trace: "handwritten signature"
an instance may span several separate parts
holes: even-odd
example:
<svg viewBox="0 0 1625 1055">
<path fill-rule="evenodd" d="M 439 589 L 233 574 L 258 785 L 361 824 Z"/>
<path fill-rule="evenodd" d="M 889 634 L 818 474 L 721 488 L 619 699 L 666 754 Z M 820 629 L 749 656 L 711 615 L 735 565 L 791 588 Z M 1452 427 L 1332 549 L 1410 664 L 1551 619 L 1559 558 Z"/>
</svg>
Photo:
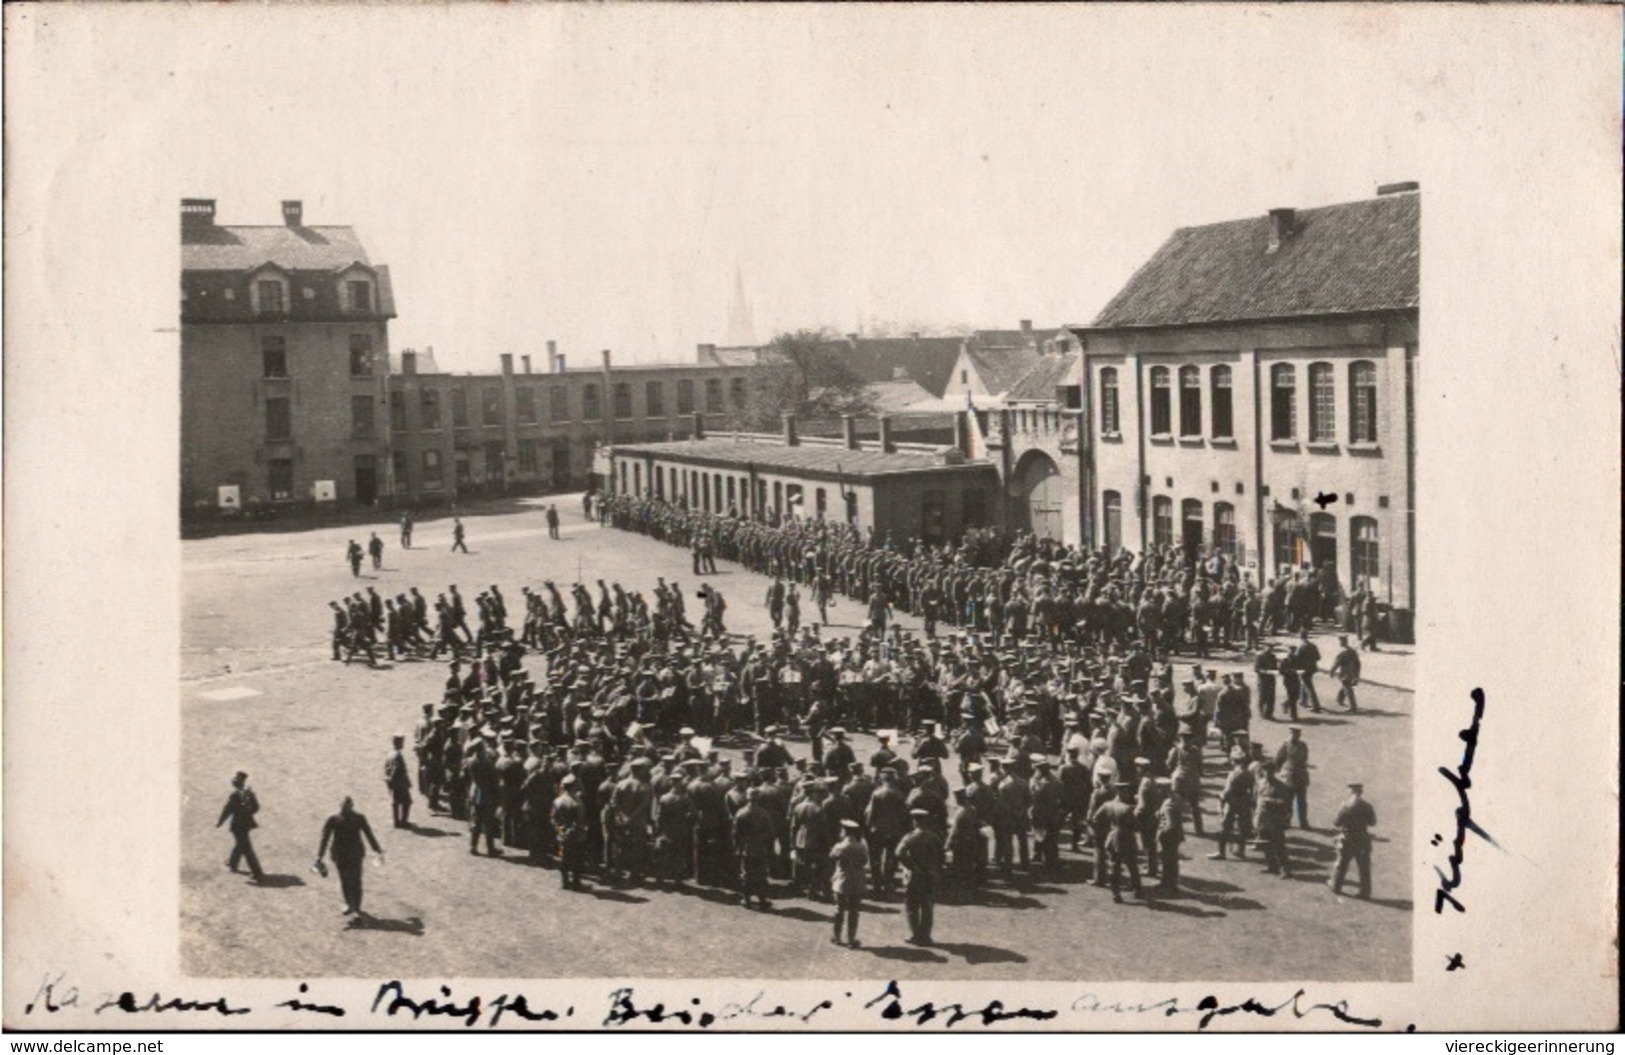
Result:
<svg viewBox="0 0 1625 1055">
<path fill-rule="evenodd" d="M 1441 766 L 1438 770 L 1458 792 L 1459 804 L 1455 811 L 1456 828 L 1448 859 L 1449 873 L 1435 864 L 1434 869 L 1440 880 L 1435 896 L 1435 913 L 1442 913 L 1447 903 L 1458 912 L 1466 912 L 1465 906 L 1452 892 L 1459 888 L 1463 880 L 1462 871 L 1465 838 L 1469 831 L 1499 849 L 1499 845 L 1492 836 L 1473 820 L 1469 790 L 1472 786 L 1470 774 L 1474 762 L 1486 701 L 1485 692 L 1476 687 L 1471 694 L 1474 705 L 1472 721 L 1457 734 L 1465 746 L 1461 762 L 1454 770 Z M 1443 836 L 1435 833 L 1431 842 L 1435 846 L 1442 844 Z"/>
</svg>

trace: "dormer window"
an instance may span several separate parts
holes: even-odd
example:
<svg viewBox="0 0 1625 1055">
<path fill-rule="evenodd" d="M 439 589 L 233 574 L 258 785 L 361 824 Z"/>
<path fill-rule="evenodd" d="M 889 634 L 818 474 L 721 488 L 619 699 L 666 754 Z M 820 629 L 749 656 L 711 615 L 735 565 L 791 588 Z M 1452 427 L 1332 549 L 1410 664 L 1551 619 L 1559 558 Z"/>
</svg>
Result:
<svg viewBox="0 0 1625 1055">
<path fill-rule="evenodd" d="M 370 281 L 353 280 L 346 283 L 348 307 L 351 312 L 358 313 L 370 313 L 372 309 L 372 285 Z"/>
<path fill-rule="evenodd" d="M 256 311 L 261 314 L 279 314 L 285 311 L 284 287 L 282 281 L 275 279 L 262 279 L 256 283 L 255 288 L 257 304 Z"/>
</svg>

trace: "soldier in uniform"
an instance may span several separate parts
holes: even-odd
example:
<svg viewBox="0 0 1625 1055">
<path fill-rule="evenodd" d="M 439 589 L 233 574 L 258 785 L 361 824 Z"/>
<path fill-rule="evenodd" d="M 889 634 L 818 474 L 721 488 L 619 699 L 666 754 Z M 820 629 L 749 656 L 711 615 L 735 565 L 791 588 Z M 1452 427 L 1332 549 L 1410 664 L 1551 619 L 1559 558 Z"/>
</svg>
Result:
<svg viewBox="0 0 1625 1055">
<path fill-rule="evenodd" d="M 384 778 L 391 795 L 392 809 L 392 821 L 395 828 L 410 828 L 409 816 L 413 800 L 411 792 L 411 778 L 403 752 L 405 737 L 397 734 L 393 739 L 393 751 L 386 759 L 384 766 Z"/>
<path fill-rule="evenodd" d="M 1310 783 L 1309 766 L 1309 747 L 1301 738 L 1301 726 L 1289 726 L 1289 739 L 1281 745 L 1276 754 L 1276 767 L 1280 777 L 1290 789 L 1292 804 L 1295 808 L 1300 828 L 1310 829 L 1307 818 L 1307 790 Z"/>
<path fill-rule="evenodd" d="M 681 780 L 671 780 L 666 791 L 655 800 L 653 817 L 655 834 L 656 884 L 667 881 L 679 888 L 689 876 L 693 858 L 694 813 Z"/>
<path fill-rule="evenodd" d="M 484 834 L 488 856 L 503 856 L 503 851 L 496 845 L 499 817 L 499 787 L 496 767 L 483 740 L 475 738 L 464 766 L 468 789 L 468 813 L 470 832 L 470 854 L 477 854 L 480 838 Z"/>
<path fill-rule="evenodd" d="M 1182 812 L 1179 796 L 1165 793 L 1157 812 L 1157 825 L 1155 833 L 1156 852 L 1160 858 L 1161 874 L 1158 890 L 1167 893 L 1177 893 L 1179 888 L 1180 866 L 1180 847 L 1184 839 Z M 1169 778 L 1156 778 L 1158 785 L 1170 784 Z"/>
<path fill-rule="evenodd" d="M 1042 755 L 1033 755 L 1033 763 L 1036 771 L 1031 787 L 1030 819 L 1032 828 L 1037 838 L 1037 857 L 1042 866 L 1058 872 L 1060 864 L 1058 839 L 1063 813 L 1061 784 L 1052 776 L 1052 763 Z"/>
<path fill-rule="evenodd" d="M 1334 820 L 1334 828 L 1338 831 L 1337 858 L 1334 875 L 1327 884 L 1339 895 L 1351 860 L 1358 868 L 1358 898 L 1370 899 L 1371 838 L 1368 831 L 1378 823 L 1374 809 L 1363 797 L 1363 783 L 1348 783 L 1350 795 L 1340 808 Z"/>
<path fill-rule="evenodd" d="M 833 869 L 832 886 L 836 905 L 833 923 L 832 943 L 842 944 L 843 923 L 846 935 L 846 944 L 854 949 L 858 947 L 857 931 L 869 862 L 869 855 L 861 834 L 861 825 L 854 819 L 842 819 L 841 824 L 841 839 L 830 852 Z"/>
<path fill-rule="evenodd" d="M 260 807 L 255 792 L 247 786 L 248 775 L 240 770 L 233 777 L 231 783 L 232 789 L 217 821 L 217 828 L 229 820 L 234 844 L 226 866 L 233 872 L 237 872 L 240 861 L 246 860 L 254 883 L 261 883 L 265 877 L 252 844 L 250 832 L 258 826 L 255 817 Z"/>
<path fill-rule="evenodd" d="M 1233 842 L 1236 848 L 1236 855 L 1239 860 L 1246 860 L 1246 847 L 1250 834 L 1255 778 L 1249 769 L 1246 755 L 1232 756 L 1232 766 L 1221 795 L 1221 828 L 1218 836 L 1216 851 L 1208 856 L 1214 860 L 1226 859 L 1226 845 Z"/>
<path fill-rule="evenodd" d="M 1265 872 L 1279 875 L 1284 879 L 1290 876 L 1290 861 L 1287 851 L 1285 837 L 1290 820 L 1292 790 L 1276 775 L 1274 764 L 1265 759 L 1259 766 L 1255 791 L 1255 828 L 1265 859 Z"/>
<path fill-rule="evenodd" d="M 573 773 L 562 778 L 559 795 L 552 802 L 551 821 L 558 838 L 561 888 L 581 890 L 581 875 L 586 854 L 587 830 L 585 809 L 574 793 L 579 781 Z"/>
<path fill-rule="evenodd" d="M 943 840 L 930 827 L 930 813 L 925 810 L 917 809 L 910 812 L 914 826 L 898 845 L 898 858 L 905 870 L 905 902 L 910 931 L 910 944 L 931 945 L 938 880 L 943 858 Z"/>
<path fill-rule="evenodd" d="M 894 884 L 896 867 L 896 847 L 909 825 L 906 798 L 899 787 L 897 770 L 888 767 L 879 771 L 880 782 L 870 797 L 866 812 L 866 822 L 870 853 L 870 861 L 876 887 L 888 893 Z"/>
<path fill-rule="evenodd" d="M 1336 702 L 1343 705 L 1346 699 L 1347 709 L 1352 713 L 1358 710 L 1355 690 L 1361 675 L 1361 660 L 1356 650 L 1349 645 L 1349 638 L 1345 635 L 1340 635 L 1338 640 L 1341 647 L 1330 668 L 1330 674 L 1339 681 L 1339 687 L 1336 697 Z"/>
<path fill-rule="evenodd" d="M 1121 902 L 1120 883 L 1125 866 L 1129 874 L 1133 892 L 1138 897 L 1141 893 L 1137 846 L 1137 820 L 1132 802 L 1134 787 L 1126 781 L 1119 781 L 1114 784 L 1115 798 L 1102 803 L 1095 809 L 1094 820 L 1104 832 L 1102 850 L 1110 864 L 1110 884 L 1114 902 Z M 1096 866 L 1103 872 L 1104 866 Z"/>
<path fill-rule="evenodd" d="M 772 820 L 759 803 L 757 789 L 753 788 L 747 793 L 747 803 L 732 819 L 732 837 L 738 864 L 740 904 L 748 907 L 754 896 L 762 909 L 770 909 L 772 905 L 767 896 L 767 869 L 772 850 L 774 836 Z"/>
</svg>

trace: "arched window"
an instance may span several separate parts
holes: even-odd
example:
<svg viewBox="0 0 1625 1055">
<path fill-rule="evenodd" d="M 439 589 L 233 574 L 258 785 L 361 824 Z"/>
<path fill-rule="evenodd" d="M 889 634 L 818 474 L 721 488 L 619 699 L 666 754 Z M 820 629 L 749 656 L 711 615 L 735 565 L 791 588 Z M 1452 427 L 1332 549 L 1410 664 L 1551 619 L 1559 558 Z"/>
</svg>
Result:
<svg viewBox="0 0 1625 1055">
<path fill-rule="evenodd" d="M 1349 367 L 1351 398 L 1350 443 L 1377 443 L 1377 389 L 1375 365 L 1367 360 L 1352 363 Z"/>
<path fill-rule="evenodd" d="M 1212 430 L 1212 436 L 1217 439 L 1233 438 L 1232 391 L 1232 369 L 1226 365 L 1217 365 L 1210 370 Z"/>
<path fill-rule="evenodd" d="M 1120 421 L 1118 397 L 1118 376 L 1116 368 L 1108 367 L 1103 369 L 1100 374 L 1101 404 L 1100 418 L 1101 424 L 1101 433 L 1109 435 L 1120 434 Z"/>
<path fill-rule="evenodd" d="M 1378 578 L 1380 572 L 1378 524 L 1376 520 L 1369 517 L 1357 516 L 1350 519 L 1352 571 L 1356 585 L 1363 583 L 1368 584 Z"/>
<path fill-rule="evenodd" d="M 1310 394 L 1309 413 L 1309 443 L 1335 443 L 1335 379 L 1333 367 L 1327 363 L 1314 363 L 1308 369 Z"/>
<path fill-rule="evenodd" d="M 1104 543 L 1108 556 L 1115 556 L 1121 548 L 1121 526 L 1122 508 L 1121 494 L 1116 491 L 1105 491 L 1103 497 L 1104 521 L 1103 525 Z"/>
<path fill-rule="evenodd" d="M 1198 437 L 1202 436 L 1201 385 L 1200 367 L 1187 366 L 1180 369 L 1180 435 L 1184 437 Z"/>
<path fill-rule="evenodd" d="M 1154 367 L 1151 371 L 1151 431 L 1153 435 L 1166 436 L 1172 433 L 1171 404 L 1171 381 L 1170 372 L 1167 367 Z"/>
<path fill-rule="evenodd" d="M 1271 368 L 1271 439 L 1280 441 L 1295 439 L 1295 368 L 1290 364 L 1277 364 Z"/>
<path fill-rule="evenodd" d="M 1236 530 L 1234 505 L 1220 502 L 1214 505 L 1214 542 L 1218 552 L 1231 557 L 1236 557 Z"/>
<path fill-rule="evenodd" d="M 1166 496 L 1155 496 L 1152 501 L 1153 519 L 1153 541 L 1160 546 L 1170 546 L 1173 540 L 1173 522 L 1172 499 Z"/>
</svg>

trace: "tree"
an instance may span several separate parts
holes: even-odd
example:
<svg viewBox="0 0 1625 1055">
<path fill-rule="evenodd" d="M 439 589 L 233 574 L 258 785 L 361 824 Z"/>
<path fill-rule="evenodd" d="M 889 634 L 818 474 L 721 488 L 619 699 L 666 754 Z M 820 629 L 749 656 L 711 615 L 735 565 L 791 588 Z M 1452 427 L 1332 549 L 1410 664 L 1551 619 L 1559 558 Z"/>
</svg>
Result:
<svg viewBox="0 0 1625 1055">
<path fill-rule="evenodd" d="M 803 420 L 833 419 L 845 414 L 868 416 L 875 414 L 875 404 L 867 383 L 840 355 L 837 337 L 826 331 L 804 329 L 778 335 L 762 350 L 748 390 L 747 403 L 741 414 L 745 428 L 765 432 L 779 429 L 783 412 L 791 412 Z"/>
</svg>

